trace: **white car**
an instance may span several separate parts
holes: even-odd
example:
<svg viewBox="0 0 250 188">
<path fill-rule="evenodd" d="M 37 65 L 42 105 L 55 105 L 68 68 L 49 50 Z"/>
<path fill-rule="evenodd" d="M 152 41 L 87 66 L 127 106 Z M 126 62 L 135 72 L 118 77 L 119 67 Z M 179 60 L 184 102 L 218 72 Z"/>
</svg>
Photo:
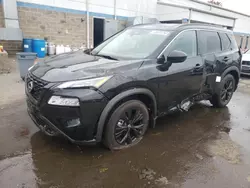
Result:
<svg viewBox="0 0 250 188">
<path fill-rule="evenodd" d="M 247 51 L 247 52 L 243 54 L 242 59 L 242 67 L 241 74 L 244 75 L 250 75 L 250 50 Z"/>
</svg>

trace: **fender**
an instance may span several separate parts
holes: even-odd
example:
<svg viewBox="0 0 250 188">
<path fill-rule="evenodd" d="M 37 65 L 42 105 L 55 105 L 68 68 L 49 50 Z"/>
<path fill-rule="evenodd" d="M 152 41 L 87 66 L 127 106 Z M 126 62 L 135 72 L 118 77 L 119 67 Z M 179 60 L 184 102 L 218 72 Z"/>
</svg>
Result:
<svg viewBox="0 0 250 188">
<path fill-rule="evenodd" d="M 224 70 L 224 71 L 221 76 L 222 78 L 226 76 L 224 75 L 226 75 L 230 72 L 232 71 L 236 71 L 238 75 L 239 79 L 240 77 L 240 72 L 238 67 L 236 66 L 232 66 L 228 68 Z"/>
<path fill-rule="evenodd" d="M 236 71 L 239 79 L 240 77 L 240 72 L 238 67 L 236 66 L 232 66 L 224 70 L 222 74 L 221 73 L 221 78 L 224 78 L 228 73 L 232 71 Z M 214 88 L 214 92 L 217 93 L 219 93 L 220 89 L 219 84 L 215 84 Z M 234 89 L 237 89 L 237 85 L 236 88 Z"/>
<path fill-rule="evenodd" d="M 104 125 L 105 127 L 105 122 L 109 114 L 112 109 L 118 102 L 127 97 L 138 94 L 144 94 L 151 98 L 153 100 L 154 108 L 154 117 L 156 117 L 157 113 L 157 104 L 155 96 L 149 89 L 141 88 L 135 88 L 133 89 L 127 90 L 117 95 L 112 99 L 110 100 L 106 106 L 101 114 L 100 118 L 97 125 L 97 129 L 96 140 L 97 142 L 101 142 L 103 133 Z"/>
</svg>

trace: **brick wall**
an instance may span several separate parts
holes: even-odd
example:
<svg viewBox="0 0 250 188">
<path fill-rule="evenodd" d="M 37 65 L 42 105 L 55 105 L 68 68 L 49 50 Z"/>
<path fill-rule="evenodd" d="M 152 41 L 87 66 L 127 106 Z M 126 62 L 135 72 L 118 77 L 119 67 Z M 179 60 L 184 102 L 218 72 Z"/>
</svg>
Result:
<svg viewBox="0 0 250 188">
<path fill-rule="evenodd" d="M 3 28 L 5 24 L 4 23 L 4 18 L 3 11 L 3 7 L 1 3 L 0 4 L 0 28 Z"/>
<path fill-rule="evenodd" d="M 23 32 L 24 38 L 47 38 L 48 42 L 53 42 L 57 44 L 61 44 L 74 46 L 79 47 L 86 43 L 86 15 L 58 12 L 57 11 L 43 10 L 34 8 L 18 7 L 19 21 L 20 27 Z"/>
<path fill-rule="evenodd" d="M 4 49 L 8 52 L 9 55 L 14 55 L 18 52 L 21 52 L 22 50 L 22 41 L 10 41 L 0 40 L 0 44 L 3 45 Z"/>
</svg>

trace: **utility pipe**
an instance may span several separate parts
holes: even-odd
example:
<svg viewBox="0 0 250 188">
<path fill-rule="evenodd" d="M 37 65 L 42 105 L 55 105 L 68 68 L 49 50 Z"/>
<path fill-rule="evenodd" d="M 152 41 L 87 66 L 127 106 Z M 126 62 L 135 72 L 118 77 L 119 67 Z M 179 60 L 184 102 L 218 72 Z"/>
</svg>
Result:
<svg viewBox="0 0 250 188">
<path fill-rule="evenodd" d="M 116 21 L 117 18 L 117 16 L 116 13 L 117 15 L 116 10 L 116 2 L 117 4 L 116 0 L 114 0 L 114 18 Z"/>
<path fill-rule="evenodd" d="M 89 37 L 90 39 L 89 34 L 89 4 L 88 0 L 86 0 L 86 6 L 87 20 L 86 25 L 87 23 L 87 49 L 89 49 L 90 48 Z"/>
</svg>

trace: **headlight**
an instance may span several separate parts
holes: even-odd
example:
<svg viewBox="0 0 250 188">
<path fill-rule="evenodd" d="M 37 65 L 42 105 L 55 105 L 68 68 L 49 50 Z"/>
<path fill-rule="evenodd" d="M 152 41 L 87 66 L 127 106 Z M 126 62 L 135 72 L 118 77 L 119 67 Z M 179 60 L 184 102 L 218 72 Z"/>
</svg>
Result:
<svg viewBox="0 0 250 188">
<path fill-rule="evenodd" d="M 29 71 L 35 66 L 33 64 L 32 66 L 28 68 L 28 72 Z"/>
<path fill-rule="evenodd" d="M 68 88 L 78 88 L 92 86 L 98 88 L 111 78 L 113 76 L 109 76 L 107 77 L 103 77 L 91 79 L 83 80 L 72 81 L 66 82 L 57 86 L 57 88 L 63 89 Z"/>
<path fill-rule="evenodd" d="M 38 59 L 35 59 L 33 64 L 30 68 L 29 66 L 28 72 L 29 71 L 37 64 L 38 64 Z"/>
<path fill-rule="evenodd" d="M 79 101 L 79 99 L 77 98 L 70 98 L 58 96 L 53 96 L 49 99 L 48 104 L 52 105 L 67 106 L 80 106 Z"/>
</svg>

